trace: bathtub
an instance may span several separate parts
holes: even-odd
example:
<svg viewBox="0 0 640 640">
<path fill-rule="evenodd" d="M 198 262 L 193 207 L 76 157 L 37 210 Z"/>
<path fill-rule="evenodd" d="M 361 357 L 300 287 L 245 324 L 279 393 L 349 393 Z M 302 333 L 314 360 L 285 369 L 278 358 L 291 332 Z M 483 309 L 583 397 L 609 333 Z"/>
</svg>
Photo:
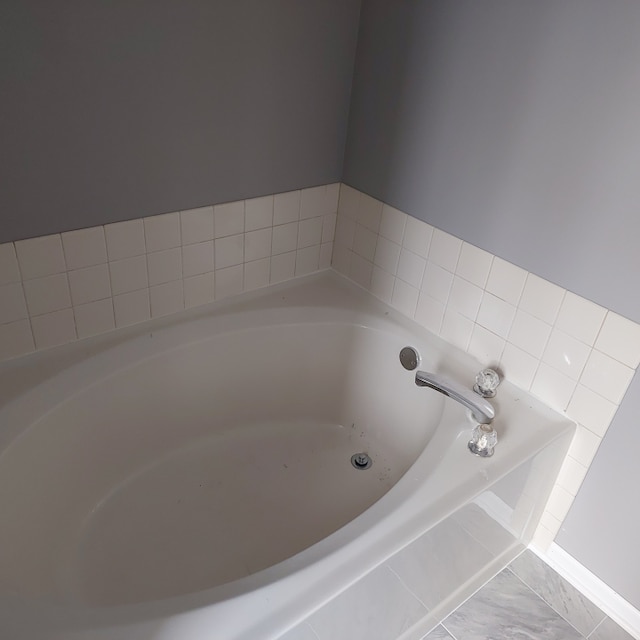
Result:
<svg viewBox="0 0 640 640">
<path fill-rule="evenodd" d="M 419 350 L 422 368 L 438 371 L 470 384 L 481 365 L 330 271 L 3 364 L 0 369 L 0 637 L 15 640 L 195 640 L 214 638 L 249 640 L 276 638 L 384 562 L 473 504 L 510 535 L 484 572 L 498 571 L 528 542 L 574 431 L 574 425 L 505 381 L 493 402 L 500 441 L 492 459 L 472 456 L 466 446 L 473 423 L 467 409 L 431 390 L 416 386 L 413 373 L 402 368 L 397 354 L 407 344 Z M 481 501 L 489 494 L 508 510 L 499 517 Z M 371 468 L 354 468 L 352 455 L 367 453 Z M 465 592 L 486 576 L 476 571 Z M 502 483 L 506 491 L 491 492 Z"/>
</svg>

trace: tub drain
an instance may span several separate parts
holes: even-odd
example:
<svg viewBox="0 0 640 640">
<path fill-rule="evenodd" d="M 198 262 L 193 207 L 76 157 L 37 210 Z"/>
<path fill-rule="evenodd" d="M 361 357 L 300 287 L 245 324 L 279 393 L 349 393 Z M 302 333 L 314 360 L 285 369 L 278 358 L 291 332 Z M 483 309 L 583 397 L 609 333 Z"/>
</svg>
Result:
<svg viewBox="0 0 640 640">
<path fill-rule="evenodd" d="M 353 467 L 359 470 L 364 470 L 370 468 L 372 465 L 372 461 L 368 454 L 364 453 L 355 453 L 351 458 L 351 463 Z"/>
</svg>

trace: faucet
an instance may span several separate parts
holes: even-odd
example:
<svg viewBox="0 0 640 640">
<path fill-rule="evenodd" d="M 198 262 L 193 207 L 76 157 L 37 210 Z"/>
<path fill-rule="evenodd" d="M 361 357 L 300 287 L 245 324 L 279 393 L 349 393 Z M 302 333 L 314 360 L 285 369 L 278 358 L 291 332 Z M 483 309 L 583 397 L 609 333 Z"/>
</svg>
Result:
<svg viewBox="0 0 640 640">
<path fill-rule="evenodd" d="M 429 387 L 455 400 L 469 409 L 470 409 L 474 419 L 481 424 L 490 424 L 495 416 L 495 412 L 493 406 L 482 396 L 451 379 L 439 374 L 423 371 L 417 371 L 415 377 L 415 385 Z"/>
</svg>

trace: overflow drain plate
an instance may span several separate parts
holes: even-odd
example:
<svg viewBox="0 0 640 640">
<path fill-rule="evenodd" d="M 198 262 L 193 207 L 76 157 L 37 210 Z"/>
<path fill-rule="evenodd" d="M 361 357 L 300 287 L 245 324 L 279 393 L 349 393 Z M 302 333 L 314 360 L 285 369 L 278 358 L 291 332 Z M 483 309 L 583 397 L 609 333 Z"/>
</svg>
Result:
<svg viewBox="0 0 640 640">
<path fill-rule="evenodd" d="M 365 453 L 355 453 L 351 458 L 351 463 L 353 467 L 359 470 L 364 470 L 369 469 L 372 465 L 372 461 L 369 455 Z"/>
</svg>

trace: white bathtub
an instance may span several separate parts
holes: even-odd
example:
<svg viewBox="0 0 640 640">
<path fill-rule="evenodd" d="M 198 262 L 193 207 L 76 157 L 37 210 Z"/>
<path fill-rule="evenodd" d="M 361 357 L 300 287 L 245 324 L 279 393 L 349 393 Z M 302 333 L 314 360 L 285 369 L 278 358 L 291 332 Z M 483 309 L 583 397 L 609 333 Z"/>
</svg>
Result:
<svg viewBox="0 0 640 640">
<path fill-rule="evenodd" d="M 500 442 L 492 459 L 474 458 L 465 447 L 473 424 L 466 409 L 441 395 L 414 385 L 414 373 L 402 369 L 397 355 L 402 347 L 412 344 L 424 357 L 420 368 L 444 372 L 470 384 L 479 365 L 335 275 L 328 272 L 257 294 L 3 364 L 0 374 L 3 404 L 0 421 L 0 638 L 22 639 L 181 640 L 274 638 L 497 482 L 546 452 L 545 470 L 529 473 L 511 502 L 521 524 L 510 543 L 494 555 L 506 561 L 529 537 L 574 429 L 572 424 L 505 382 L 494 403 Z M 354 470 L 349 458 L 364 451 L 374 460 L 370 470 Z"/>
</svg>

